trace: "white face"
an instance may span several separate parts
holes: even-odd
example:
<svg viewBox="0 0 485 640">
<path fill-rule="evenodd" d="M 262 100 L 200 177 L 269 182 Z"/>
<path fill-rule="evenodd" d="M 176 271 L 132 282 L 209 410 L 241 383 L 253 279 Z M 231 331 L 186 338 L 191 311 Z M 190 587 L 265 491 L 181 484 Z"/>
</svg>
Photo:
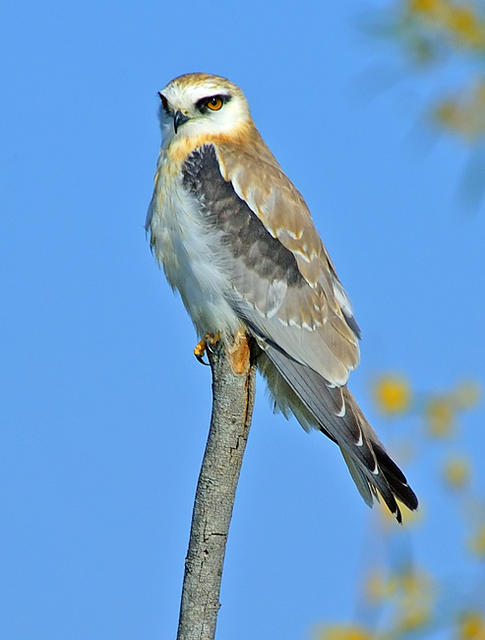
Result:
<svg viewBox="0 0 485 640">
<path fill-rule="evenodd" d="M 215 76 L 207 76 L 199 74 L 173 79 L 160 93 L 161 103 L 159 115 L 162 131 L 163 146 L 167 147 L 174 138 L 210 134 L 227 133 L 236 129 L 242 124 L 250 120 L 250 113 L 246 99 L 241 91 L 237 86 L 222 78 Z"/>
</svg>

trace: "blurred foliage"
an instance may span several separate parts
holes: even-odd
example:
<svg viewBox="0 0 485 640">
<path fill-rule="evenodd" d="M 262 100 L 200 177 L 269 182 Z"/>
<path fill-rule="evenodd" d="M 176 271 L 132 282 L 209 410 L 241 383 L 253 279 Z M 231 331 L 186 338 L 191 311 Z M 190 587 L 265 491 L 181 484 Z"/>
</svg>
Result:
<svg viewBox="0 0 485 640">
<path fill-rule="evenodd" d="M 462 189 L 472 204 L 478 205 L 485 192 L 485 4 L 477 0 L 467 2 L 448 0 L 398 0 L 379 10 L 369 27 L 372 33 L 398 45 L 404 56 L 416 70 L 445 79 L 445 86 L 439 90 L 426 109 L 430 120 L 439 131 L 452 134 L 467 145 L 470 150 L 469 165 L 464 177 Z"/>
<path fill-rule="evenodd" d="M 410 405 L 411 399 L 411 390 L 408 381 L 402 377 L 389 375 L 382 377 L 374 387 L 374 398 L 377 406 L 384 415 L 397 415 L 407 410 Z"/>
<path fill-rule="evenodd" d="M 410 31 L 419 45 L 415 52 L 427 51 L 426 61 L 432 58 L 437 48 L 448 47 L 455 47 L 478 53 L 485 51 L 485 24 L 480 11 L 481 7 L 476 3 L 455 2 L 448 0 L 407 0 L 401 9 L 401 14 L 404 28 Z"/>
<path fill-rule="evenodd" d="M 485 3 L 444 0 L 398 0 L 381 9 L 372 25 L 372 34 L 398 44 L 406 59 L 421 73 L 441 72 L 448 65 L 451 74 L 427 107 L 428 118 L 438 130 L 451 134 L 471 149 L 471 161 L 465 181 L 477 205 L 485 191 Z M 416 562 L 395 521 L 385 507 L 379 506 L 374 515 L 373 537 L 379 540 L 380 554 L 365 570 L 360 586 L 360 600 L 357 604 L 355 620 L 339 623 L 324 623 L 314 629 L 313 640 L 395 640 L 436 637 L 458 640 L 485 640 L 485 584 L 466 584 L 467 575 L 454 576 L 451 582 Z M 480 566 L 485 560 L 485 496 L 473 494 L 474 462 L 464 451 L 461 428 L 465 413 L 475 408 L 480 401 L 481 389 L 475 381 L 465 381 L 442 393 L 420 393 L 414 390 L 406 376 L 389 373 L 375 380 L 372 390 L 374 404 L 399 440 L 394 443 L 393 452 L 405 465 L 429 451 L 439 460 L 438 474 L 434 478 L 446 500 L 450 501 L 466 533 L 463 540 L 456 542 L 456 553 L 468 553 L 471 561 Z M 420 495 L 420 508 L 412 513 L 401 504 L 404 529 L 408 528 L 413 536 L 419 535 L 418 527 L 427 519 L 426 496 Z M 439 534 L 444 523 L 438 522 L 436 545 L 440 545 Z"/>
<path fill-rule="evenodd" d="M 403 531 L 385 507 L 380 505 L 371 517 L 373 522 L 373 539 L 379 539 L 379 560 L 371 561 L 364 573 L 359 590 L 361 594 L 357 618 L 365 623 L 322 624 L 314 631 L 313 640 L 401 640 L 409 637 L 426 638 L 438 631 L 444 637 L 454 640 L 485 640 L 485 591 L 483 587 L 479 606 L 472 606 L 473 598 L 461 599 L 456 596 L 456 586 L 465 587 L 465 577 L 460 576 L 451 585 L 441 576 L 436 575 L 414 561 L 402 535 Z M 461 450 L 461 426 L 465 412 L 473 410 L 480 401 L 480 387 L 473 381 L 462 382 L 446 392 L 436 393 L 417 393 L 404 375 L 386 374 L 375 380 L 372 387 L 372 395 L 376 408 L 387 419 L 391 432 L 400 439 L 394 443 L 393 454 L 397 453 L 401 463 L 406 457 L 406 464 L 414 458 L 418 459 L 431 451 L 439 459 L 439 471 L 435 479 L 447 499 L 453 500 L 458 514 L 463 520 L 468 537 L 456 547 L 469 553 L 472 561 L 479 563 L 485 561 L 485 504 L 481 496 L 475 497 L 471 480 L 474 476 L 472 459 Z M 413 536 L 419 535 L 416 529 L 426 517 L 426 496 L 420 495 L 420 508 L 412 513 L 402 505 L 404 529 L 409 528 Z M 477 586 L 469 585 L 471 593 Z M 387 562 L 382 561 L 382 556 L 389 558 Z"/>
<path fill-rule="evenodd" d="M 475 2 L 471 3 L 455 2 L 448 0 L 407 0 L 393 4 L 379 18 L 378 34 L 390 37 L 401 46 L 404 53 L 413 63 L 430 70 L 451 61 L 460 61 L 465 69 L 470 68 L 469 73 L 470 77 L 464 86 L 460 86 L 452 96 L 448 95 L 438 96 L 430 112 L 436 124 L 456 134 L 469 143 L 480 143 L 485 134 L 485 8 L 481 3 Z"/>
<path fill-rule="evenodd" d="M 485 640 L 485 616 L 478 612 L 468 611 L 463 613 L 460 617 L 458 628 L 458 638 L 474 640 Z"/>
</svg>

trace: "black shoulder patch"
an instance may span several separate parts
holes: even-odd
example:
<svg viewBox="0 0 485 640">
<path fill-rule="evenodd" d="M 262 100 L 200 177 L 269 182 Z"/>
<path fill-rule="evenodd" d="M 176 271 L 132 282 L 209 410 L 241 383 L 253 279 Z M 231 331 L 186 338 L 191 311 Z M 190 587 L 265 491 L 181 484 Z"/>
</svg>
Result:
<svg viewBox="0 0 485 640">
<path fill-rule="evenodd" d="M 305 286 L 306 282 L 301 275 L 294 255 L 266 230 L 263 224 L 247 204 L 236 193 L 231 182 L 226 181 L 220 172 L 219 166 L 213 145 L 204 145 L 191 153 L 187 158 L 182 169 L 184 187 L 197 198 L 207 223 L 222 233 L 224 243 L 230 250 L 234 258 L 243 260 L 248 269 L 255 271 L 258 275 L 271 281 L 284 280 L 290 286 Z"/>
</svg>

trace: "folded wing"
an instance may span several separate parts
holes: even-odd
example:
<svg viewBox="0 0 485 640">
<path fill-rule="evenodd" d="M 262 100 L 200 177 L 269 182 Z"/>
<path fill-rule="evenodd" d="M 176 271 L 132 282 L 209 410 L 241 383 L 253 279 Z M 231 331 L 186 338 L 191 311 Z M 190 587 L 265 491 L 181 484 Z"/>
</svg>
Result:
<svg viewBox="0 0 485 640">
<path fill-rule="evenodd" d="M 399 521 L 401 517 L 395 498 L 399 498 L 411 509 L 416 508 L 417 501 L 403 474 L 387 454 L 345 385 L 350 372 L 359 362 L 359 329 L 353 317 L 350 303 L 319 237 L 303 199 L 267 150 L 248 157 L 248 152 L 223 145 L 206 145 L 191 153 L 183 168 L 184 187 L 198 200 L 205 224 L 217 240 L 218 258 L 228 276 L 226 298 L 258 342 L 266 359 L 269 385 L 284 391 L 275 397 L 278 403 L 293 412 L 303 425 L 317 427 L 338 444 L 361 495 L 369 505 L 379 493 Z"/>
</svg>

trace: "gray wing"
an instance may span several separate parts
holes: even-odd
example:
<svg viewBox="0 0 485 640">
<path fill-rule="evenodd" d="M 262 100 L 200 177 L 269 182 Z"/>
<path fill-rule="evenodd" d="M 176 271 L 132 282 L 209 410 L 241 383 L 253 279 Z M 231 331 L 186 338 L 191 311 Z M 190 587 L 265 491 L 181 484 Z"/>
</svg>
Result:
<svg viewBox="0 0 485 640">
<path fill-rule="evenodd" d="M 278 237 L 273 236 L 244 199 L 238 196 L 231 183 L 222 177 L 214 146 L 206 145 L 190 154 L 183 167 L 184 185 L 198 199 L 207 222 L 218 234 L 230 258 L 228 269 L 231 280 L 232 303 L 238 310 L 260 333 L 269 337 L 296 360 L 311 367 L 332 384 L 341 385 L 347 381 L 349 373 L 357 364 L 359 359 L 358 330 L 343 288 L 333 272 L 320 241 L 320 255 L 312 254 L 312 270 L 316 279 L 310 283 L 301 263 L 302 249 L 299 255 L 297 245 L 294 251 L 289 250 Z M 297 235 L 298 221 L 294 220 L 295 230 L 292 235 Z M 308 220 L 302 217 L 302 224 L 308 228 Z M 273 197 L 273 207 L 279 203 Z M 346 303 L 340 305 L 339 298 Z"/>
<path fill-rule="evenodd" d="M 358 328 L 352 315 L 346 294 L 336 276 L 323 248 L 320 257 L 320 274 L 311 284 L 303 274 L 297 256 L 269 231 L 247 202 L 237 194 L 231 182 L 223 178 L 214 145 L 206 145 L 191 153 L 183 167 L 184 186 L 199 202 L 204 221 L 218 235 L 225 258 L 224 262 L 230 284 L 226 294 L 229 303 L 245 322 L 276 369 L 312 417 L 312 422 L 340 446 L 353 477 L 366 502 L 372 502 L 371 491 L 380 493 L 392 512 L 401 519 L 394 495 L 414 509 L 417 502 L 402 473 L 387 455 L 345 385 L 349 372 L 358 362 Z"/>
</svg>

